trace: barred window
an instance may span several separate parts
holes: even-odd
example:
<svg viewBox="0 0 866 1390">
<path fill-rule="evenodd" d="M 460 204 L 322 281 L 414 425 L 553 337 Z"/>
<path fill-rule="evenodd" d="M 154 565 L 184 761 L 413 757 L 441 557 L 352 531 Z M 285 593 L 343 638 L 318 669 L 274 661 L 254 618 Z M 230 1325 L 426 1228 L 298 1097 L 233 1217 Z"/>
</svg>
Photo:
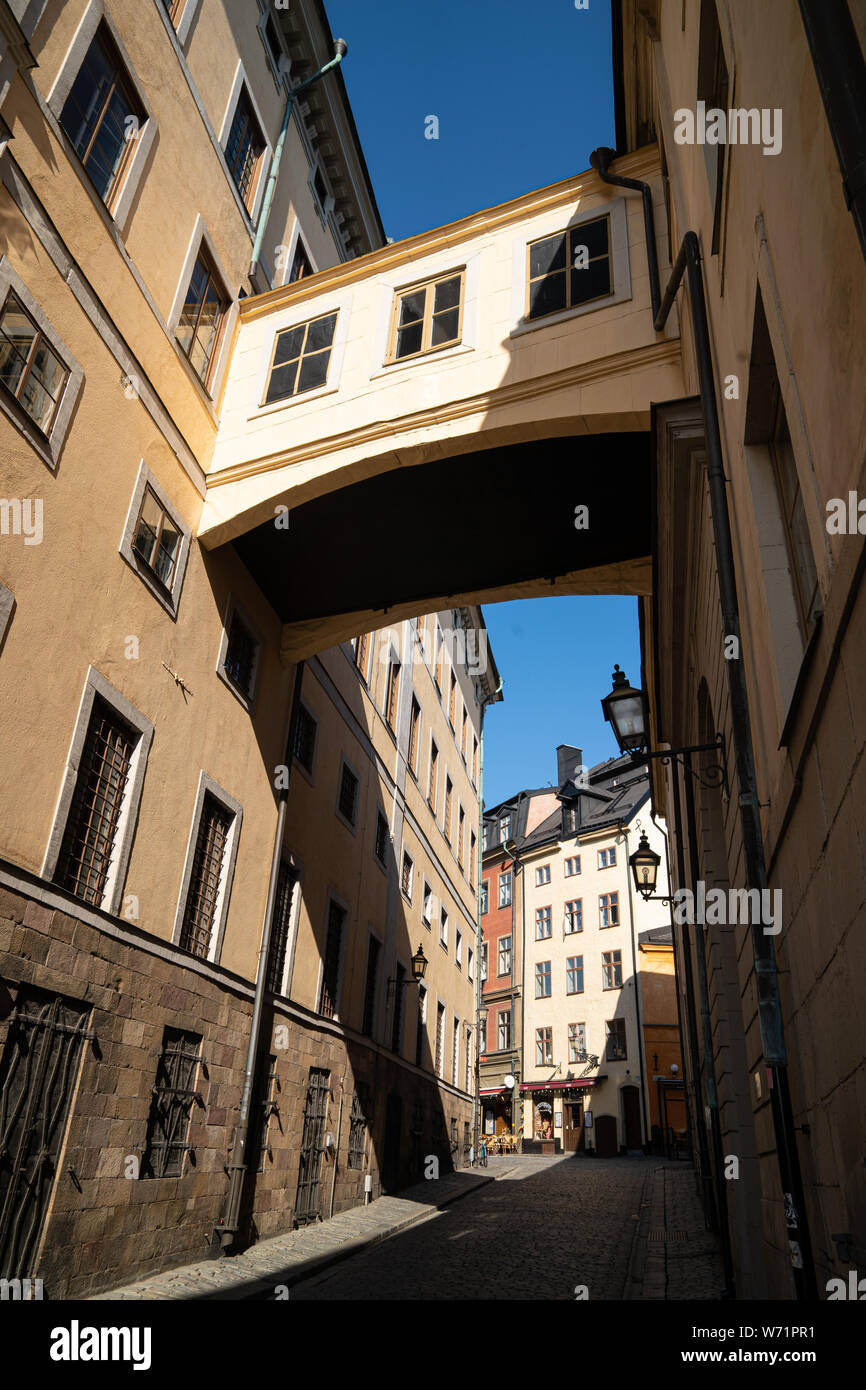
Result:
<svg viewBox="0 0 866 1390">
<path fill-rule="evenodd" d="M 276 993 L 281 991 L 285 966 L 294 890 L 298 877 L 297 873 L 289 862 L 283 858 L 280 865 L 272 920 L 266 988 Z"/>
<path fill-rule="evenodd" d="M 254 113 L 249 93 L 242 87 L 233 118 L 225 151 L 226 161 L 244 205 L 250 210 L 254 199 L 258 176 L 266 146 L 264 138 Z"/>
<path fill-rule="evenodd" d="M 223 870 L 229 834 L 233 816 L 207 791 L 203 800 L 179 943 L 182 948 L 201 958 L 207 958 L 210 952 L 212 932 L 216 918 Z"/>
<path fill-rule="evenodd" d="M 329 904 L 326 940 L 318 1012 L 329 1019 L 334 1016 L 337 1007 L 342 941 L 347 912 L 332 899 Z"/>
<path fill-rule="evenodd" d="M 366 1153 L 366 1137 L 370 1104 L 369 1088 L 365 1083 L 358 1081 L 352 1098 L 348 1154 L 348 1168 L 363 1170 Z"/>
<path fill-rule="evenodd" d="M 103 903 L 108 874 L 115 854 L 118 826 L 128 788 L 131 759 L 139 736 L 105 701 L 97 696 L 94 701 L 70 810 L 54 877 L 55 882 L 85 902 L 99 906 Z"/>
<path fill-rule="evenodd" d="M 350 825 L 354 826 L 356 822 L 359 780 L 345 762 L 342 768 L 338 806 L 340 814 Z"/>
<path fill-rule="evenodd" d="M 241 616 L 237 609 L 233 610 L 231 618 L 224 661 L 225 672 L 232 684 L 246 697 L 250 697 L 253 689 L 258 661 L 259 643 Z"/>
<path fill-rule="evenodd" d="M 301 765 L 308 773 L 312 774 L 317 727 L 317 721 L 302 703 L 298 708 L 298 713 L 295 733 L 294 756 Z"/>
<path fill-rule="evenodd" d="M 204 1108 L 203 1098 L 195 1089 L 202 1039 L 200 1035 L 166 1027 L 151 1102 L 142 1167 L 142 1177 L 178 1177 L 182 1175 L 184 1154 L 190 1150 L 189 1133 L 192 1106 L 194 1101 Z"/>
<path fill-rule="evenodd" d="M 251 1133 L 251 1142 L 249 1156 L 250 1166 L 263 1173 L 266 1156 L 273 1161 L 273 1153 L 268 1137 L 269 1124 L 272 1114 L 280 1115 L 276 1095 L 280 1088 L 276 1072 L 276 1056 L 268 1055 L 268 1070 L 261 1082 L 261 1092 L 254 1111 L 258 1119 L 258 1133 Z"/>
<path fill-rule="evenodd" d="M 389 826 L 387 818 L 379 811 L 377 814 L 377 824 L 374 851 L 377 859 L 384 865 L 386 859 Z"/>
</svg>

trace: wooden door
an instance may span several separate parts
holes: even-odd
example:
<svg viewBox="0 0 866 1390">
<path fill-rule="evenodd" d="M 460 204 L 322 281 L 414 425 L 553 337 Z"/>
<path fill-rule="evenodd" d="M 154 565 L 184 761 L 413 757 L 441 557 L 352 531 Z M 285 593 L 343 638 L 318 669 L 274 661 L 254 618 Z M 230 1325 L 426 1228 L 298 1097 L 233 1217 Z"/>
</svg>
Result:
<svg viewBox="0 0 866 1390">
<path fill-rule="evenodd" d="M 565 1126 L 563 1136 L 563 1147 L 566 1152 L 575 1152 L 584 1147 L 583 1140 L 583 1102 L 565 1102 Z"/>
<path fill-rule="evenodd" d="M 626 1149 L 631 1150 L 642 1149 L 642 1140 L 639 1091 L 636 1086 L 627 1086 L 622 1088 L 623 1115 Z"/>
<path fill-rule="evenodd" d="M 597 1115 L 594 1122 L 595 1144 L 596 1151 L 599 1157 L 612 1157 L 618 1153 L 616 1117 L 608 1114 Z"/>
</svg>

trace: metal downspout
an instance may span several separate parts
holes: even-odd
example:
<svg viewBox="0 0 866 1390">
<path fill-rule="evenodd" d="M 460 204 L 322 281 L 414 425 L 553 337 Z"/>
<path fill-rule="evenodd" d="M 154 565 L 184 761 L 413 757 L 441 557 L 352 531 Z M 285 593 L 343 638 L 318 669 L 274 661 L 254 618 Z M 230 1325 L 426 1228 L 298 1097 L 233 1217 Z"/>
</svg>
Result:
<svg viewBox="0 0 866 1390">
<path fill-rule="evenodd" d="M 796 1299 L 814 1301 L 818 1297 L 789 1085 L 783 1023 L 774 945 L 760 921 L 750 923 L 762 1052 L 768 1068 L 775 1143 Z M 724 637 L 735 636 L 741 651 L 738 596 L 717 402 L 698 236 L 690 229 L 684 236 L 653 326 L 657 333 L 663 330 L 684 276 L 687 280 L 706 447 L 706 470 Z M 748 889 L 767 890 L 767 874 L 757 789 L 749 701 L 742 658 L 725 661 L 739 793 L 738 800 Z M 593 152 L 589 160 L 604 182 L 619 182 L 607 172 L 607 163 L 616 153 L 604 147 Z M 657 261 L 655 241 L 647 245 L 648 262 Z"/>
</svg>

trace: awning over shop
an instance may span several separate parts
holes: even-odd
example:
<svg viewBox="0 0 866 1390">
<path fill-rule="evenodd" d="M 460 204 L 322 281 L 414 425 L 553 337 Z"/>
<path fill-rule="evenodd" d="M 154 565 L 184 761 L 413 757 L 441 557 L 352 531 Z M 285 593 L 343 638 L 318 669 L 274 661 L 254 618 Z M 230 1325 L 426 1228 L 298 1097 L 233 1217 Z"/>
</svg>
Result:
<svg viewBox="0 0 866 1390">
<path fill-rule="evenodd" d="M 506 1088 L 502 1087 L 489 1089 L 481 1088 L 479 1092 L 480 1096 L 500 1096 L 506 1094 Z"/>
<path fill-rule="evenodd" d="M 596 1077 L 569 1081 L 522 1083 L 520 1089 L 522 1094 L 536 1092 L 588 1089 L 606 1079 L 605 1075 Z"/>
</svg>

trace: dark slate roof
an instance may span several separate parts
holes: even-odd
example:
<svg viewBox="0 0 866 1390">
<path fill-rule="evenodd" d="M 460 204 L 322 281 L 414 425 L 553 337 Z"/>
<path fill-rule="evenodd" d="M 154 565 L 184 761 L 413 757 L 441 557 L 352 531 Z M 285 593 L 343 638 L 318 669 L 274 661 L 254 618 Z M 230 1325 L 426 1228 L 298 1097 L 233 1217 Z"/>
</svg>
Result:
<svg viewBox="0 0 866 1390">
<path fill-rule="evenodd" d="M 502 813 L 512 810 L 511 838 L 516 839 L 520 850 L 531 849 L 562 840 L 575 839 L 582 835 L 630 820 L 649 795 L 649 780 L 645 765 L 635 765 L 628 756 L 608 760 L 591 767 L 587 785 L 576 785 L 571 779 L 557 789 L 550 786 L 520 793 L 510 801 L 503 802 L 485 813 L 484 820 L 496 823 Z M 563 809 L 558 809 L 538 825 L 528 837 L 524 834 L 530 796 L 552 790 L 559 796 Z M 563 836 L 563 810 L 572 806 L 578 813 L 577 829 Z M 496 839 L 489 846 L 488 853 L 499 846 Z"/>
<path fill-rule="evenodd" d="M 637 938 L 639 946 L 643 942 L 656 942 L 662 944 L 673 944 L 673 935 L 671 926 L 664 926 L 639 933 Z"/>
</svg>

